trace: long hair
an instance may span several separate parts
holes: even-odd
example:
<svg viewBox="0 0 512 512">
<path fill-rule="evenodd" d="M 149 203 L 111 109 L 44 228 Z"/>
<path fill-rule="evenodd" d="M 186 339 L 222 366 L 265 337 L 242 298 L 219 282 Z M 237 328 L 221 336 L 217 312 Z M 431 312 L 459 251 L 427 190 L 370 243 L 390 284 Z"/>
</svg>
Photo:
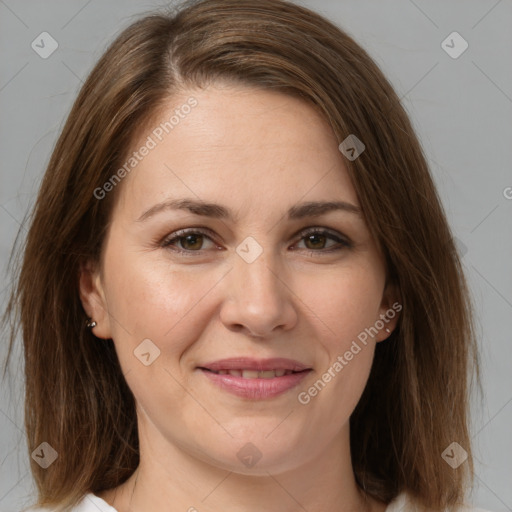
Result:
<svg viewBox="0 0 512 512">
<path fill-rule="evenodd" d="M 149 14 L 123 30 L 97 63 L 81 89 L 55 147 L 38 194 L 7 311 L 12 326 L 7 365 L 17 333 L 21 326 L 25 366 L 25 424 L 30 452 L 47 441 L 60 457 L 46 470 L 30 459 L 40 506 L 58 506 L 60 511 L 74 505 L 88 492 L 98 492 L 121 485 L 140 463 L 134 398 L 125 381 L 112 343 L 97 339 L 87 328 L 78 290 L 79 264 L 86 259 L 99 260 L 114 201 L 122 184 L 100 201 L 94 192 L 116 173 L 139 133 L 175 92 L 208 85 L 218 79 L 293 95 L 316 107 L 330 124 L 340 143 L 354 133 L 367 147 L 359 158 L 345 162 L 371 233 L 385 257 L 388 274 L 399 289 L 403 309 L 396 329 L 386 342 L 378 344 L 366 389 L 350 419 L 351 453 L 356 480 L 366 493 L 386 503 L 405 490 L 422 506 L 437 510 L 460 504 L 475 475 L 468 429 L 470 392 L 473 375 L 479 377 L 477 346 L 473 328 L 471 301 L 453 238 L 419 141 L 395 91 L 371 58 L 350 36 L 318 14 L 283 0 L 205 0 L 187 2 L 174 12 Z M 440 455 L 455 440 L 468 454 L 466 462 L 454 470 Z"/>
</svg>

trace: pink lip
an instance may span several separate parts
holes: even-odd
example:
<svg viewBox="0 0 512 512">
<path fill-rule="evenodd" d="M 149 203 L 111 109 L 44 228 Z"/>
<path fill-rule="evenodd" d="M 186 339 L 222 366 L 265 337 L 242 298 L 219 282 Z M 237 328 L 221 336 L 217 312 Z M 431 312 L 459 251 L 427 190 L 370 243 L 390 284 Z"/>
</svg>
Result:
<svg viewBox="0 0 512 512">
<path fill-rule="evenodd" d="M 253 399 L 264 399 L 273 397 L 283 393 L 298 385 L 311 370 L 304 370 L 297 373 L 271 378 L 259 378 L 249 379 L 226 374 L 217 374 L 203 368 L 200 370 L 214 383 L 227 391 L 244 398 Z"/>
<path fill-rule="evenodd" d="M 232 358 L 215 361 L 198 367 L 210 381 L 227 391 L 238 396 L 249 399 L 265 399 L 277 396 L 295 387 L 309 374 L 312 369 L 297 361 L 283 358 L 260 359 L 242 358 Z M 280 370 L 291 370 L 297 373 L 271 378 L 259 378 L 249 379 L 233 375 L 212 373 L 221 370 L 250 370 L 257 371 Z"/>
</svg>

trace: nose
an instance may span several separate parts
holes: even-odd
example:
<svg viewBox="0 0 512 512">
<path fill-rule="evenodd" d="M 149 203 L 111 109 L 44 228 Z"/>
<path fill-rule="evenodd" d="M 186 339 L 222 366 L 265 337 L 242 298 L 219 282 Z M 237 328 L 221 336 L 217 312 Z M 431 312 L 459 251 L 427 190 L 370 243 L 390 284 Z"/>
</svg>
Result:
<svg viewBox="0 0 512 512">
<path fill-rule="evenodd" d="M 224 283 L 225 298 L 220 311 L 220 319 L 228 329 L 243 332 L 252 337 L 265 338 L 275 335 L 274 331 L 291 329 L 297 323 L 297 314 L 293 299 L 294 295 L 282 271 L 277 270 L 278 264 L 266 256 L 266 250 L 250 264 L 236 254 L 234 260 L 234 267 L 228 274 Z"/>
</svg>

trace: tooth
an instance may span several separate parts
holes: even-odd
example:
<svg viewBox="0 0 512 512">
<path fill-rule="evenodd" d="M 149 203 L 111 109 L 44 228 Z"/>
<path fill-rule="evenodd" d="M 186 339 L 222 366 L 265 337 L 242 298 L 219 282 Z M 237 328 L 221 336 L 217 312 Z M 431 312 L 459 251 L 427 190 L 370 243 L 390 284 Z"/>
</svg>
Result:
<svg viewBox="0 0 512 512">
<path fill-rule="evenodd" d="M 244 370 L 242 370 L 242 377 L 251 379 L 252 378 L 258 378 L 258 371 Z"/>
<path fill-rule="evenodd" d="M 292 370 L 267 370 L 263 371 L 249 370 L 223 370 L 215 371 L 214 373 L 222 375 L 228 374 L 233 376 L 251 379 L 258 378 L 270 379 L 271 378 L 280 377 L 294 373 Z"/>
</svg>

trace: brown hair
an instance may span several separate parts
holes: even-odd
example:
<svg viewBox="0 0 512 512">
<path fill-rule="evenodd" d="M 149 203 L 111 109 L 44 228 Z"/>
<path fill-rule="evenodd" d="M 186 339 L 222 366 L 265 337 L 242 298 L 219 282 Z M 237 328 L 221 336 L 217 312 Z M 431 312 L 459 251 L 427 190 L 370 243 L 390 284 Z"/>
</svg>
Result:
<svg viewBox="0 0 512 512">
<path fill-rule="evenodd" d="M 437 510 L 461 503 L 474 470 L 468 429 L 470 386 L 474 374 L 479 382 L 477 347 L 472 323 L 471 302 L 453 239 L 419 142 L 396 93 L 368 54 L 347 34 L 314 12 L 282 0 L 205 0 L 185 3 L 176 13 L 147 15 L 124 30 L 100 59 L 80 91 L 52 155 L 40 189 L 7 313 L 13 323 L 7 366 L 19 324 L 23 332 L 26 383 L 25 418 L 29 453 L 45 440 L 60 454 L 56 462 L 44 470 L 31 459 L 31 469 L 39 491 L 38 506 L 58 505 L 60 510 L 75 504 L 87 492 L 98 492 L 121 485 L 133 472 L 139 463 L 137 428 L 133 395 L 125 382 L 113 345 L 97 338 L 85 327 L 85 317 L 78 291 L 79 264 L 86 259 L 99 260 L 112 206 L 120 187 L 99 201 L 93 192 L 111 178 L 126 157 L 136 134 L 177 90 L 204 86 L 218 78 L 293 95 L 316 106 L 329 122 L 340 142 L 353 133 L 367 146 L 360 158 L 345 162 L 372 235 L 385 254 L 389 278 L 397 284 L 403 308 L 397 328 L 387 342 L 377 344 L 373 367 L 362 397 L 350 419 L 352 463 L 358 484 L 370 495 L 386 503 L 405 490 L 421 505 Z M 453 470 L 440 455 L 455 440 L 468 452 L 467 462 Z"/>
</svg>

